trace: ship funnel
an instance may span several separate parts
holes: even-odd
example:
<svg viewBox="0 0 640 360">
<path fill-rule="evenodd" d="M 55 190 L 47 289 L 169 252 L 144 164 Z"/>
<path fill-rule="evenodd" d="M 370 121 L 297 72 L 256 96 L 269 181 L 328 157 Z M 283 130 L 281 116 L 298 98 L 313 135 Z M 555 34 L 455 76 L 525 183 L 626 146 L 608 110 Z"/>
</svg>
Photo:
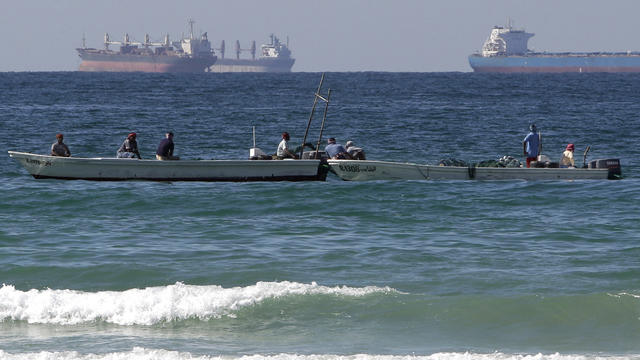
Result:
<svg viewBox="0 0 640 360">
<path fill-rule="evenodd" d="M 129 44 L 129 36 L 127 32 L 124 37 L 124 44 L 127 45 Z"/>
<path fill-rule="evenodd" d="M 166 34 L 164 40 L 164 45 L 165 47 L 169 47 L 171 45 L 170 42 L 169 34 Z"/>
</svg>

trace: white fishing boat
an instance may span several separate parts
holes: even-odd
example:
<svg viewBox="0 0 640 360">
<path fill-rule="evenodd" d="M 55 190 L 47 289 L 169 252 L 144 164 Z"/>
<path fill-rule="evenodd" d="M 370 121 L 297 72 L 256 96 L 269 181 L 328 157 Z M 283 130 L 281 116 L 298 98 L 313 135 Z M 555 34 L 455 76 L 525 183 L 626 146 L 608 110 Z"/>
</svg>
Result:
<svg viewBox="0 0 640 360">
<path fill-rule="evenodd" d="M 424 165 L 409 163 L 363 160 L 333 160 L 328 160 L 330 171 L 343 180 L 352 181 L 391 180 L 534 180 L 596 180 L 619 179 L 621 175 L 619 159 L 595 160 L 589 163 L 589 168 L 518 168 L 496 167 L 473 167 Z"/>
<path fill-rule="evenodd" d="M 328 169 L 327 165 L 320 160 L 311 159 L 307 160 L 183 160 L 169 161 L 130 159 L 104 158 L 60 157 L 21 152 L 9 151 L 9 156 L 18 161 L 35 179 L 43 179 L 50 178 L 54 179 L 108 181 L 137 180 L 166 181 L 232 181 L 236 182 L 255 181 L 325 181 Z"/>
</svg>

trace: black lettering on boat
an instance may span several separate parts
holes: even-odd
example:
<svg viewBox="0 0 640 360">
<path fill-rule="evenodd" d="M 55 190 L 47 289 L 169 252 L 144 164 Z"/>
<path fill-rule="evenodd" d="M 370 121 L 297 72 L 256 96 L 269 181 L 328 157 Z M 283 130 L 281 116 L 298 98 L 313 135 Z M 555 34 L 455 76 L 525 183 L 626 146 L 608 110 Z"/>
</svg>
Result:
<svg viewBox="0 0 640 360">
<path fill-rule="evenodd" d="M 340 170 L 346 172 L 353 172 L 357 173 L 364 172 L 375 172 L 376 170 L 376 166 L 369 165 L 365 165 L 361 166 L 360 164 L 340 164 L 338 165 Z"/>
<path fill-rule="evenodd" d="M 50 166 L 52 165 L 50 161 L 44 161 L 35 159 L 31 159 L 28 158 L 24 160 L 26 163 L 33 164 L 41 166 Z"/>
<path fill-rule="evenodd" d="M 355 164 L 350 164 L 346 165 L 340 164 L 339 167 L 341 171 L 350 172 L 360 172 L 360 168 L 359 165 Z"/>
</svg>

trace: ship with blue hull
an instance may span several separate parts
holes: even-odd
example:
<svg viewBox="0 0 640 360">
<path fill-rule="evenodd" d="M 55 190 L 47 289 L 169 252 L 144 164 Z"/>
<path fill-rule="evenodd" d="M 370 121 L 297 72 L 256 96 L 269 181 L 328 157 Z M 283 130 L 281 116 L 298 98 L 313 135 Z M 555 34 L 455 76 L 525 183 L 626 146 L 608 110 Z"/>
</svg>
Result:
<svg viewBox="0 0 640 360">
<path fill-rule="evenodd" d="M 514 73 L 554 73 L 577 72 L 640 72 L 640 51 L 619 52 L 536 52 L 528 49 L 528 40 L 535 35 L 520 29 L 515 29 L 509 25 L 508 27 L 495 26 L 492 30 L 490 35 L 483 45 L 481 52 L 469 55 L 469 64 L 475 72 Z"/>
</svg>

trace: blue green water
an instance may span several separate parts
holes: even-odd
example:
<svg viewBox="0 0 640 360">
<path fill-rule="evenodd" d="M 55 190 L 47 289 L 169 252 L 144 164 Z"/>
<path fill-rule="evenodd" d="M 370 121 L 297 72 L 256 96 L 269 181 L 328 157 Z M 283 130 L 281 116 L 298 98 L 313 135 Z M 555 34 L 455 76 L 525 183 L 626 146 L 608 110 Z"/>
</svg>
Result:
<svg viewBox="0 0 640 360">
<path fill-rule="evenodd" d="M 544 153 L 558 159 L 567 143 L 575 143 L 578 163 L 587 144 L 592 147 L 587 159 L 620 158 L 625 179 L 618 181 L 450 181 L 342 182 L 331 174 L 327 182 L 225 183 L 89 182 L 33 179 L 5 153 L 9 150 L 46 153 L 60 131 L 74 156 L 112 157 L 128 132 L 136 131 L 143 157 L 151 158 L 165 131 L 175 132 L 176 154 L 187 159 L 247 159 L 255 125 L 257 146 L 269 153 L 275 152 L 282 131 L 290 132 L 293 144 L 302 140 L 320 73 L 166 75 L 146 74 L 0 73 L 0 154 L 0 250 L 0 359 L 104 359 L 409 360 L 640 359 L 640 152 L 637 137 L 640 132 L 640 76 L 613 74 L 526 75 L 489 75 L 462 73 L 328 73 L 324 85 L 332 90 L 324 137 L 355 141 L 373 159 L 435 164 L 445 157 L 477 162 L 509 155 L 520 158 L 528 123 L 535 122 L 542 133 Z M 317 141 L 319 115 L 310 134 Z"/>
</svg>

